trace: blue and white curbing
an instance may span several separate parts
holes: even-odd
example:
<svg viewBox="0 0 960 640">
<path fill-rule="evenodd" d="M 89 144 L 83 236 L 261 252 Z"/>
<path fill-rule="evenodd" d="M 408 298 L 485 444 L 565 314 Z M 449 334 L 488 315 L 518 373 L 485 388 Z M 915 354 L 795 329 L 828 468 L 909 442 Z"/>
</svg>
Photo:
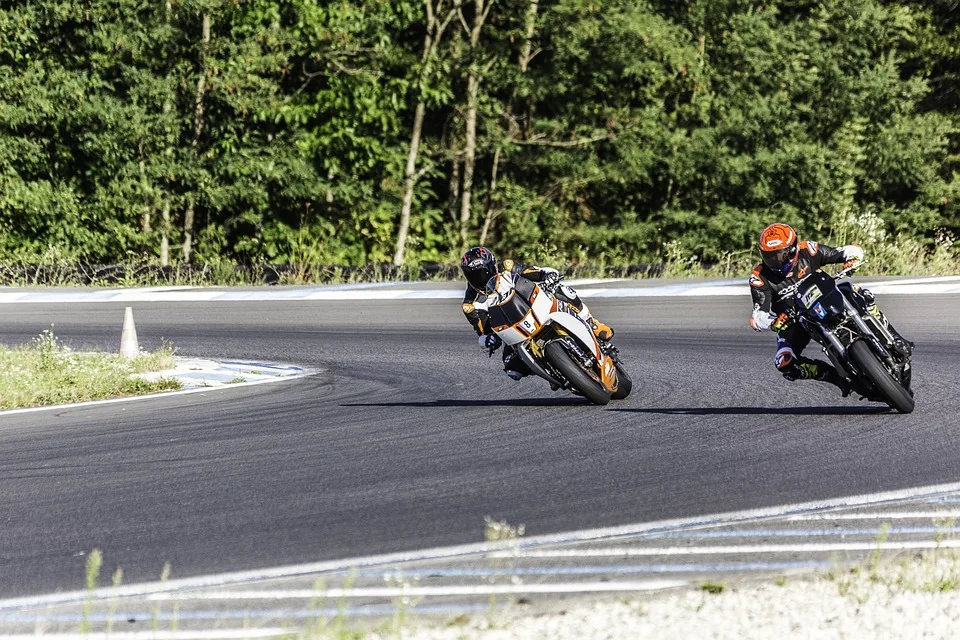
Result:
<svg viewBox="0 0 960 640">
<path fill-rule="evenodd" d="M 433 283 L 398 282 L 282 288 L 236 289 L 175 286 L 150 288 L 53 291 L 25 290 L 0 290 L 0 304 L 33 303 L 123 303 L 146 302 L 245 302 L 268 301 L 341 301 L 430 299 L 461 299 L 464 288 L 458 284 L 439 288 Z M 586 298 L 749 296 L 749 288 L 744 279 L 688 282 L 675 280 L 660 284 L 619 279 L 567 280 L 570 285 L 577 287 Z M 960 276 L 935 277 L 880 280 L 864 283 L 873 293 L 907 295 L 960 293 Z M 647 286 L 623 286 L 630 282 L 642 282 Z"/>
<path fill-rule="evenodd" d="M 196 358 L 176 357 L 176 365 L 173 369 L 137 374 L 137 376 L 148 380 L 177 379 L 182 385 L 181 390 L 167 391 L 145 395 L 127 396 L 103 400 L 5 410 L 0 412 L 0 417 L 26 413 L 33 413 L 79 407 L 132 402 L 163 396 L 200 393 L 220 389 L 243 387 L 292 380 L 317 374 L 321 370 L 284 364 L 232 360 L 222 361 Z"/>
<path fill-rule="evenodd" d="M 316 373 L 316 370 L 286 364 L 266 363 L 247 361 L 218 361 L 206 359 L 177 357 L 175 369 L 138 374 L 142 378 L 150 380 L 168 379 L 172 378 L 181 382 L 183 390 L 203 389 L 230 386 L 261 384 L 302 377 Z"/>
</svg>

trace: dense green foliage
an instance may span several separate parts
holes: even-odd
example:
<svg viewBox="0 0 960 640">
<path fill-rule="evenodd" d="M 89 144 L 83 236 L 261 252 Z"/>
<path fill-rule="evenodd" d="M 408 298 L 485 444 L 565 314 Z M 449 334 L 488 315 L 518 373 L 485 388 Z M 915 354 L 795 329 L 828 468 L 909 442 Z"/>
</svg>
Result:
<svg viewBox="0 0 960 640">
<path fill-rule="evenodd" d="M 960 222 L 960 10 L 957 0 L 494 0 L 337 0 L 34 0 L 0 5 L 0 261 L 170 261 L 360 265 L 394 259 L 407 176 L 413 186 L 405 263 L 452 261 L 462 248 L 461 223 L 469 245 L 483 240 L 503 253 L 555 262 L 622 264 L 691 256 L 710 263 L 747 259 L 757 234 L 770 221 L 783 220 L 822 240 L 850 241 L 948 254 Z M 408 165 L 419 103 L 425 115 L 410 175 Z"/>
</svg>

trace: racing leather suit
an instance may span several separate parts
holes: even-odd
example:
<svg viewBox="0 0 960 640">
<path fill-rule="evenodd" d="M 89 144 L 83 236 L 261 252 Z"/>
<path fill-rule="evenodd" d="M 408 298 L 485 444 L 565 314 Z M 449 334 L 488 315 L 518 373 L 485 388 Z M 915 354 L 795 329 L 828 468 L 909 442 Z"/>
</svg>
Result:
<svg viewBox="0 0 960 640">
<path fill-rule="evenodd" d="M 779 314 L 793 307 L 793 300 L 788 295 L 784 300 L 781 291 L 825 265 L 863 259 L 863 251 L 858 245 L 850 245 L 834 248 L 811 241 L 801 241 L 798 246 L 798 259 L 792 270 L 785 277 L 761 263 L 754 269 L 749 279 L 753 308 L 750 324 L 756 331 L 775 330 L 773 324 Z M 811 336 L 798 322 L 779 330 L 775 360 L 776 367 L 787 380 L 814 379 L 832 383 L 848 393 L 844 380 L 832 365 L 825 362 L 801 357 L 802 352 L 810 342 Z"/>
<path fill-rule="evenodd" d="M 464 314 L 480 338 L 494 334 L 488 320 L 488 316 L 485 306 L 487 295 L 486 291 L 481 290 L 468 283 L 465 291 L 462 308 Z M 498 273 L 510 272 L 513 276 L 520 276 L 537 283 L 560 277 L 559 271 L 555 269 L 530 265 L 524 265 L 508 259 L 498 263 Z M 516 379 L 533 373 L 511 347 L 504 345 L 502 357 L 505 371 L 510 377 Z M 590 311 L 573 288 L 561 283 L 554 292 L 555 297 L 572 305 L 587 323 L 591 318 Z"/>
</svg>

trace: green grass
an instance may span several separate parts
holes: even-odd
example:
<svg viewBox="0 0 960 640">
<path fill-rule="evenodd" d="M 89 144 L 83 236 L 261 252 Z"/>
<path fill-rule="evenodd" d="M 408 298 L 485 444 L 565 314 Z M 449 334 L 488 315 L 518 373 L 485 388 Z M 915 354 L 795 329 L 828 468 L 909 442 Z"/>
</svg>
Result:
<svg viewBox="0 0 960 640">
<path fill-rule="evenodd" d="M 155 381 L 148 381 L 134 375 L 142 372 L 165 370 L 174 366 L 173 348 L 167 343 L 153 353 L 144 354 L 133 360 L 127 360 L 115 354 L 75 352 L 60 342 L 51 330 L 46 330 L 28 345 L 17 347 L 0 346 L 0 410 L 80 402 L 126 396 L 140 395 L 182 388 L 179 381 L 165 378 Z"/>
<path fill-rule="evenodd" d="M 700 588 L 703 592 L 715 595 L 723 593 L 726 587 L 723 583 L 716 582 L 712 581 L 705 581 L 700 583 Z"/>
</svg>

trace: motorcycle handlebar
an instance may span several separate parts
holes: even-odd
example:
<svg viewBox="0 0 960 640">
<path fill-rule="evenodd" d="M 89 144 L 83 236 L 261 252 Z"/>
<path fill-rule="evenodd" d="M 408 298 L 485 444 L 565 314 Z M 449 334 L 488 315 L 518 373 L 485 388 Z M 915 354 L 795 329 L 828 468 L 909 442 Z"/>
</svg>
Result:
<svg viewBox="0 0 960 640">
<path fill-rule="evenodd" d="M 848 276 L 867 263 L 863 260 L 832 275 L 834 280 L 838 280 Z M 806 279 L 812 276 L 816 271 L 780 291 L 780 300 L 782 300 L 793 294 Z"/>
</svg>

